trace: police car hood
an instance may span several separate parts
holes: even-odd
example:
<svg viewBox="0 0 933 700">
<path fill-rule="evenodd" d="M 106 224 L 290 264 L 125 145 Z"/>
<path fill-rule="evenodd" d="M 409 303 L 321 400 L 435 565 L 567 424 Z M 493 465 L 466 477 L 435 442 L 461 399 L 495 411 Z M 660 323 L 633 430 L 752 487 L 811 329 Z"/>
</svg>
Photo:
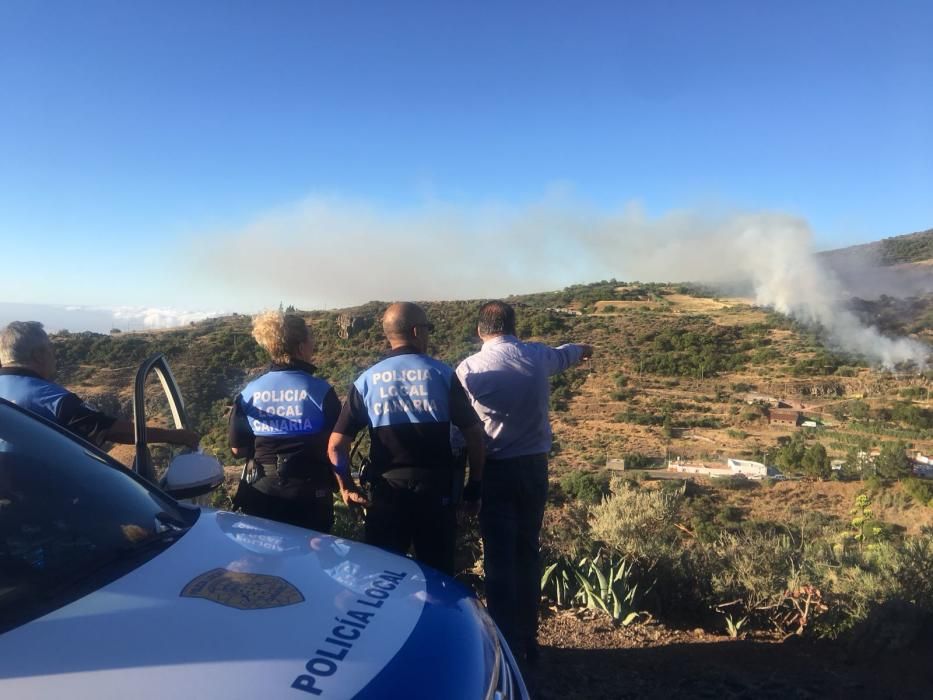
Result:
<svg viewBox="0 0 933 700">
<path fill-rule="evenodd" d="M 153 559 L 96 592 L 0 637 L 0 696 L 12 698 L 55 697 L 135 698 L 269 698 L 484 697 L 496 654 L 495 630 L 476 602 L 461 585 L 412 561 L 368 546 L 261 519 L 205 510 L 190 531 Z"/>
</svg>

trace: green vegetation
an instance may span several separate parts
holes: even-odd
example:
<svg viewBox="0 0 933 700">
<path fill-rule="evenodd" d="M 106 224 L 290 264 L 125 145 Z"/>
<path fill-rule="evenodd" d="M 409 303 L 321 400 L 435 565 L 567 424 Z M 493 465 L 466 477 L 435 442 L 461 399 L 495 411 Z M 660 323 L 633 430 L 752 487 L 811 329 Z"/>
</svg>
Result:
<svg viewBox="0 0 933 700">
<path fill-rule="evenodd" d="M 572 368 L 564 372 L 551 376 L 551 389 L 550 404 L 551 410 L 560 412 L 567 409 L 568 402 L 579 389 L 582 385 L 586 378 L 587 370 L 583 368 Z"/>
<path fill-rule="evenodd" d="M 555 600 L 557 605 L 569 607 L 575 605 L 604 612 L 621 625 L 626 626 L 636 621 L 640 615 L 636 607 L 640 597 L 638 584 L 633 582 L 633 564 L 626 559 L 600 553 L 591 559 L 585 556 L 578 563 L 563 557 L 546 567 L 541 580 L 541 591 Z"/>
<path fill-rule="evenodd" d="M 682 524 L 694 510 L 716 508 L 715 499 L 682 486 L 652 488 L 617 479 L 611 482 L 611 495 L 589 509 L 588 530 L 577 535 L 578 550 L 589 537 L 589 548 L 613 563 L 609 570 L 624 570 L 624 592 L 651 590 L 651 595 L 618 607 L 629 615 L 642 607 L 652 614 L 700 619 L 720 618 L 721 624 L 735 636 L 744 630 L 773 630 L 786 637 L 794 635 L 838 636 L 865 620 L 870 612 L 892 599 L 904 601 L 921 613 L 933 613 L 933 531 L 905 537 L 875 516 L 870 495 L 861 494 L 853 505 L 851 524 L 837 523 L 802 514 L 794 523 L 744 522 L 740 511 L 720 509 L 718 526 L 705 516 L 706 532 L 694 531 Z M 562 606 L 582 605 L 588 593 L 567 589 L 559 599 L 551 577 L 561 570 L 572 572 L 561 578 L 567 582 L 577 575 L 565 556 L 547 549 L 550 560 L 543 593 Z M 605 599 L 585 605 L 607 609 Z M 590 560 L 582 556 L 578 569 Z"/>
<path fill-rule="evenodd" d="M 553 345 L 576 340 L 597 347 L 593 362 L 551 378 L 556 443 L 552 452 L 552 496 L 542 540 L 547 567 L 543 591 L 556 605 L 596 609 L 623 623 L 641 619 L 642 611 L 677 624 L 699 624 L 737 636 L 761 630 L 835 636 L 851 628 L 886 601 L 899 597 L 922 610 L 931 610 L 933 557 L 932 535 L 911 524 L 909 536 L 893 523 L 905 524 L 904 514 L 926 523 L 933 503 L 933 483 L 911 477 L 906 447 L 929 452 L 933 421 L 927 386 L 933 374 L 901 376 L 865 371 L 856 360 L 822 350 L 819 329 L 806 328 L 782 316 L 744 308 L 693 316 L 670 295 L 670 286 L 610 281 L 515 298 L 521 336 Z M 226 416 L 232 397 L 269 362 L 250 336 L 250 318 L 234 315 L 160 333 L 60 334 L 55 338 L 63 383 L 91 396 L 103 409 L 128 416 L 130 383 L 140 361 L 156 351 L 167 354 L 205 447 L 232 462 L 226 442 Z M 826 494 L 839 486 L 849 495 L 829 516 L 810 502 L 787 515 L 761 514 L 758 501 L 783 501 L 791 484 L 732 479 L 702 487 L 691 481 L 652 481 L 652 472 L 666 452 L 712 461 L 725 455 L 756 459 L 808 480 L 797 484 Z M 317 371 L 343 396 L 350 382 L 387 349 L 378 320 L 386 304 L 374 302 L 353 309 L 304 313 L 315 334 Z M 475 328 L 477 301 L 426 303 L 435 331 L 430 352 L 452 365 L 478 348 Z M 788 401 L 806 400 L 807 415 L 832 425 L 818 432 L 768 426 L 761 405 L 746 405 L 742 399 L 751 392 Z M 859 313 L 880 314 L 883 323 L 927 330 L 933 325 L 933 299 L 905 305 L 886 300 L 864 304 Z M 462 570 L 478 572 L 479 540 L 475 528 L 465 527 L 459 541 Z M 338 505 L 336 533 L 352 537 L 360 536 L 360 521 Z M 607 456 L 624 458 L 629 472 L 611 484 L 602 468 Z M 358 319 L 348 338 L 340 338 L 341 312 Z M 617 314 L 592 314 L 597 301 L 610 302 Z M 829 469 L 830 459 L 847 458 L 842 472 Z M 227 507 L 228 493 L 217 491 L 214 505 Z M 855 487 L 865 492 L 845 513 Z M 828 480 L 863 480 L 859 485 L 816 482 Z"/>
<path fill-rule="evenodd" d="M 933 482 L 912 477 L 906 479 L 902 482 L 908 495 L 921 505 L 925 505 L 933 508 Z"/>
<path fill-rule="evenodd" d="M 724 327 L 711 324 L 699 317 L 675 321 L 673 325 L 657 330 L 650 331 L 639 338 L 633 349 L 633 359 L 640 371 L 663 375 L 695 377 L 700 379 L 726 371 L 732 371 L 743 368 L 748 360 L 747 354 L 739 350 L 737 346 L 743 338 L 743 330 L 738 327 L 728 326 Z"/>
<path fill-rule="evenodd" d="M 560 481 L 561 490 L 569 497 L 585 503 L 594 504 L 599 502 L 609 491 L 608 477 L 596 476 L 589 472 L 571 471 L 564 475 Z"/>
<path fill-rule="evenodd" d="M 825 479 L 831 475 L 831 470 L 830 461 L 824 446 L 820 443 L 816 443 L 807 448 L 801 460 L 801 467 L 804 474 L 812 478 Z"/>
<path fill-rule="evenodd" d="M 882 264 L 889 265 L 927 260 L 933 258 L 933 229 L 928 231 L 885 239 L 880 242 L 880 258 Z"/>
</svg>

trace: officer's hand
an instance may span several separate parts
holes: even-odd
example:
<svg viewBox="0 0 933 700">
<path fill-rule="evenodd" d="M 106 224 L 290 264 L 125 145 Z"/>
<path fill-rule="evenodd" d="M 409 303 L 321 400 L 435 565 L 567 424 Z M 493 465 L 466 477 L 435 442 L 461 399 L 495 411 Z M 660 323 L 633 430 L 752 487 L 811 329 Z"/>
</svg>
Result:
<svg viewBox="0 0 933 700">
<path fill-rule="evenodd" d="M 593 346 L 588 344 L 580 344 L 582 351 L 581 359 L 585 360 L 591 358 L 593 354 Z"/>
<path fill-rule="evenodd" d="M 176 431 L 177 435 L 176 444 L 183 445 L 192 449 L 195 450 L 199 447 L 200 436 L 196 432 L 185 429 L 180 429 Z"/>
<path fill-rule="evenodd" d="M 340 491 L 341 497 L 344 503 L 349 507 L 359 506 L 362 507 L 368 507 L 370 504 L 365 495 L 355 486 L 340 487 Z"/>
</svg>

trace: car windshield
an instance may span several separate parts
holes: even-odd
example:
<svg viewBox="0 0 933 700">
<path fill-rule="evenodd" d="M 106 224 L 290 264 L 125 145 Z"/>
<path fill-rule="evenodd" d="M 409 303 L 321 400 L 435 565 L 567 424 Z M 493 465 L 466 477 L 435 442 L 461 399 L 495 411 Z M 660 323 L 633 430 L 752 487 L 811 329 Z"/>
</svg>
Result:
<svg viewBox="0 0 933 700">
<path fill-rule="evenodd" d="M 145 563 L 182 535 L 198 517 L 198 510 L 183 507 L 87 445 L 9 405 L 0 402 L 0 632 L 22 624 L 89 593 Z"/>
</svg>

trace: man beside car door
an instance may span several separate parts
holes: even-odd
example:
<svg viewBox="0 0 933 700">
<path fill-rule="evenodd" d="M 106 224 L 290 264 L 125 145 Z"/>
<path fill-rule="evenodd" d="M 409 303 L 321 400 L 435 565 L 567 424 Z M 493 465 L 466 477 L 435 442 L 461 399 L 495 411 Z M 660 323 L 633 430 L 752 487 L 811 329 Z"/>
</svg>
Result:
<svg viewBox="0 0 933 700">
<path fill-rule="evenodd" d="M 53 382 L 57 370 L 54 348 L 41 323 L 34 321 L 14 321 L 7 325 L 0 334 L 0 396 L 47 419 L 99 447 L 107 442 L 130 444 L 135 443 L 135 430 L 132 422 L 108 415 L 90 406 L 75 394 Z M 197 449 L 200 437 L 192 431 L 183 429 L 167 429 L 147 426 L 148 441 L 181 445 Z"/>
</svg>

